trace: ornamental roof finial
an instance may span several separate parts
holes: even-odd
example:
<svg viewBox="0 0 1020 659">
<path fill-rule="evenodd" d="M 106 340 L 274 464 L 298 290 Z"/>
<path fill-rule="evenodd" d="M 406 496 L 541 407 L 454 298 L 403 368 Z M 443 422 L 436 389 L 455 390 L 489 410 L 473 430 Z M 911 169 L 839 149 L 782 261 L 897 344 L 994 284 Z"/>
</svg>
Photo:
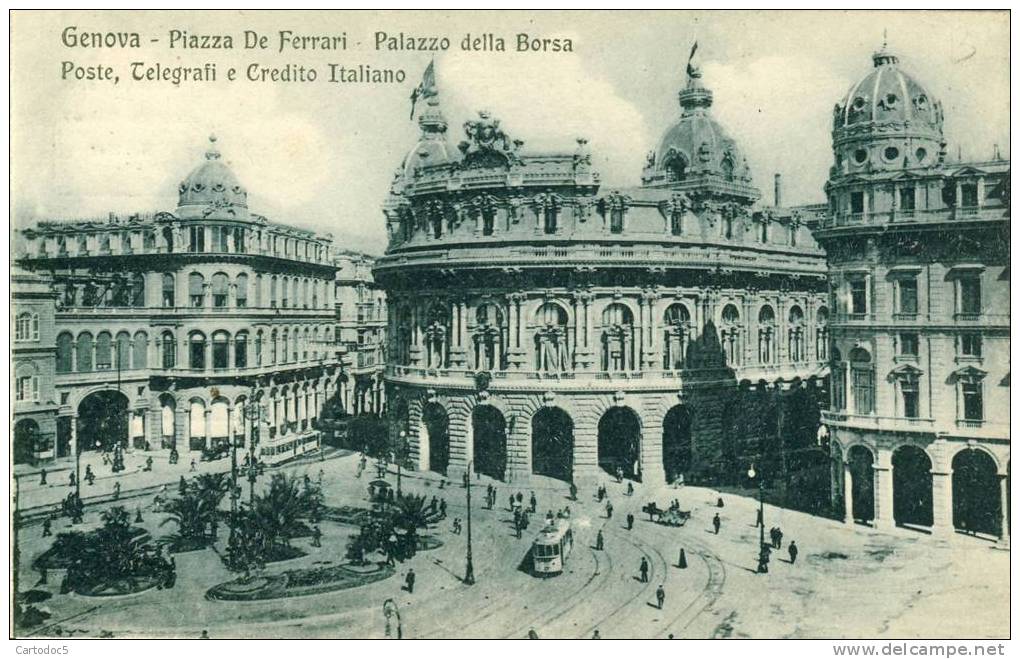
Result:
<svg viewBox="0 0 1020 659">
<path fill-rule="evenodd" d="M 206 159 L 211 161 L 214 160 L 218 160 L 221 156 L 220 152 L 216 146 L 217 138 L 214 133 L 209 136 L 210 145 L 208 149 L 205 154 Z"/>
</svg>

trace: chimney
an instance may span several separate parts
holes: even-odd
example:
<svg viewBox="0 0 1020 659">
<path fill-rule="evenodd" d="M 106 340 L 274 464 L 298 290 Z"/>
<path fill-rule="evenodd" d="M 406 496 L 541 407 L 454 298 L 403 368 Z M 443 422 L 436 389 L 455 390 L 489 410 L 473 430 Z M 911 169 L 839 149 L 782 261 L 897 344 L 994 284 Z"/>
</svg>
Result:
<svg viewBox="0 0 1020 659">
<path fill-rule="evenodd" d="M 781 207 L 782 197 L 782 191 L 781 174 L 777 173 L 774 176 L 774 207 Z"/>
</svg>

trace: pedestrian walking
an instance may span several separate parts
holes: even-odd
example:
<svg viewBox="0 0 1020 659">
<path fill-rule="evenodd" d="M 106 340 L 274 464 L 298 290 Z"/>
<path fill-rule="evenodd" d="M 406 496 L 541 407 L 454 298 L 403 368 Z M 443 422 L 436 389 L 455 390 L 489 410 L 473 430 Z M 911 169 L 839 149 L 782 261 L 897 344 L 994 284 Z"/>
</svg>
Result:
<svg viewBox="0 0 1020 659">
<path fill-rule="evenodd" d="M 600 529 L 597 534 L 596 541 L 596 545 L 595 549 L 600 551 L 604 549 L 604 538 L 602 530 Z"/>
<path fill-rule="evenodd" d="M 570 499 L 576 501 L 577 499 L 577 495 L 578 491 L 576 485 L 572 482 L 569 487 Z"/>
<path fill-rule="evenodd" d="M 799 551 L 795 542 L 796 541 L 791 541 L 788 548 L 789 557 L 791 565 L 795 564 Z"/>
<path fill-rule="evenodd" d="M 113 492 L 113 500 L 119 500 L 121 492 L 121 485 L 119 481 L 115 482 Z"/>
<path fill-rule="evenodd" d="M 197 469 L 197 467 L 195 459 L 192 459 L 190 463 L 190 471 L 194 473 Z"/>
<path fill-rule="evenodd" d="M 640 581 L 647 584 L 648 580 L 649 564 L 646 557 L 642 557 L 641 562 L 639 567 L 640 577 Z"/>
<path fill-rule="evenodd" d="M 405 578 L 405 584 L 406 588 L 409 593 L 413 593 L 415 581 L 415 573 L 413 569 L 410 569 Z"/>
<path fill-rule="evenodd" d="M 74 487 L 76 486 L 76 479 L 75 472 L 71 471 L 69 475 L 69 486 L 73 488 Z"/>
<path fill-rule="evenodd" d="M 518 506 L 522 506 L 523 504 L 523 495 L 521 492 L 517 492 L 516 495 L 516 502 Z"/>
<path fill-rule="evenodd" d="M 634 521 L 634 515 L 630 513 L 628 513 L 626 517 L 628 531 L 633 529 Z"/>
<path fill-rule="evenodd" d="M 48 537 L 52 535 L 51 524 L 52 526 L 51 518 L 47 517 L 48 518 L 44 519 L 42 531 L 42 537 Z"/>
<path fill-rule="evenodd" d="M 611 519 L 612 518 L 613 510 L 613 506 L 611 502 L 607 500 L 606 507 L 606 513 L 607 519 Z"/>
<path fill-rule="evenodd" d="M 662 584 L 660 584 L 656 591 L 656 597 L 659 609 L 661 610 L 663 607 L 665 599 L 665 593 L 664 588 Z"/>
<path fill-rule="evenodd" d="M 172 447 L 169 454 L 169 461 L 168 459 L 170 465 L 176 465 L 179 460 L 179 454 L 176 447 Z"/>
<path fill-rule="evenodd" d="M 312 543 L 311 543 L 313 547 L 322 547 L 321 543 L 322 533 L 320 528 L 318 525 L 314 525 L 312 532 Z"/>
<path fill-rule="evenodd" d="M 528 639 L 533 640 L 538 640 L 539 638 L 538 634 L 534 628 L 530 628 L 528 632 Z"/>
<path fill-rule="evenodd" d="M 136 515 L 134 521 L 136 523 L 143 523 L 144 521 L 142 514 L 141 508 L 139 505 L 136 509 Z"/>
<path fill-rule="evenodd" d="M 633 496 L 634 492 L 634 487 L 632 482 L 628 482 L 627 487 L 627 496 Z"/>
<path fill-rule="evenodd" d="M 782 549 L 782 544 L 783 534 L 781 528 L 776 527 L 775 532 L 775 540 L 773 544 L 775 549 Z"/>
<path fill-rule="evenodd" d="M 678 562 L 677 567 L 680 569 L 686 569 L 688 566 L 684 548 L 681 548 Z"/>
<path fill-rule="evenodd" d="M 200 636 L 200 639 L 208 640 L 210 638 L 207 630 L 203 629 Z"/>
<path fill-rule="evenodd" d="M 515 534 L 517 539 L 522 539 L 522 519 L 520 515 L 516 515 L 514 522 Z"/>
<path fill-rule="evenodd" d="M 96 477 L 91 468 L 91 465 L 86 465 L 85 479 L 91 487 L 93 485 Z"/>
<path fill-rule="evenodd" d="M 602 638 L 598 629 L 595 629 L 591 638 L 594 640 L 601 640 Z"/>
<path fill-rule="evenodd" d="M 40 472 L 40 485 L 47 485 L 47 471 L 44 466 Z"/>
<path fill-rule="evenodd" d="M 759 508 L 756 514 L 756 520 L 755 527 L 763 527 L 763 511 Z"/>
<path fill-rule="evenodd" d="M 537 507 L 537 499 L 533 490 L 530 496 L 530 512 L 535 514 Z"/>
<path fill-rule="evenodd" d="M 604 486 L 599 486 L 597 489 L 597 500 L 600 504 L 603 500 L 605 495 L 605 490 Z"/>
<path fill-rule="evenodd" d="M 515 506 L 514 505 L 515 501 L 513 496 L 512 493 L 509 497 L 509 506 L 508 510 L 514 510 Z"/>
<path fill-rule="evenodd" d="M 152 456 L 147 456 L 145 463 L 146 467 L 145 465 L 144 471 L 149 472 L 153 471 L 152 470 L 153 464 L 153 460 Z"/>
<path fill-rule="evenodd" d="M 442 518 L 446 518 L 447 514 L 447 503 L 444 497 L 440 502 L 440 514 Z"/>
<path fill-rule="evenodd" d="M 720 517 L 717 512 L 714 516 L 712 521 L 714 529 L 716 535 L 718 535 L 720 530 L 721 525 L 721 521 Z"/>
</svg>

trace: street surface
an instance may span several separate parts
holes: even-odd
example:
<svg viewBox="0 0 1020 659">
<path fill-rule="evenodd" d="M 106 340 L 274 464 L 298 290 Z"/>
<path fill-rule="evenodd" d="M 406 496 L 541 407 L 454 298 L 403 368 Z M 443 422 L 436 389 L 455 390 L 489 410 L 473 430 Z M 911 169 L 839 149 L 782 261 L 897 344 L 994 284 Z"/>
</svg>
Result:
<svg viewBox="0 0 1020 659">
<path fill-rule="evenodd" d="M 472 481 L 473 551 L 476 585 L 463 585 L 466 543 L 465 489 L 433 474 L 403 474 L 402 490 L 447 499 L 449 516 L 430 532 L 445 544 L 398 565 L 395 577 L 344 591 L 269 601 L 240 603 L 205 600 L 209 587 L 234 578 L 211 549 L 176 555 L 178 579 L 172 591 L 155 590 L 111 599 L 58 594 L 59 576 L 40 586 L 55 595 L 41 605 L 54 614 L 38 635 L 96 636 L 109 631 L 116 637 L 197 637 L 206 629 L 212 638 L 380 638 L 385 635 L 384 600 L 396 601 L 404 638 L 525 638 L 532 629 L 541 638 L 590 638 L 597 629 L 602 638 L 785 638 L 931 637 L 1003 638 L 1009 635 L 1009 554 L 985 541 L 959 535 L 941 540 L 903 529 L 881 532 L 766 506 L 765 528 L 782 527 L 784 548 L 773 552 L 769 575 L 756 575 L 758 529 L 754 526 L 757 500 L 723 494 L 724 508 L 714 506 L 720 493 L 706 487 L 652 488 L 637 484 L 632 498 L 608 475 L 605 481 L 615 512 L 610 520 L 592 491 L 580 491 L 577 502 L 569 501 L 566 483 L 536 478 L 537 512 L 522 539 L 515 538 L 507 499 L 516 488 L 499 482 L 495 510 L 483 509 L 488 478 Z M 313 453 L 281 469 L 316 480 L 321 468 L 327 505 L 368 506 L 366 487 L 376 474 L 371 462 L 360 480 L 355 477 L 359 455 L 333 456 L 320 463 Z M 519 569 L 547 511 L 570 507 L 575 543 L 562 575 L 539 579 Z M 133 514 L 142 505 L 145 527 L 156 537 L 175 531 L 174 524 L 158 525 L 164 516 L 150 511 L 152 495 L 131 499 L 129 490 L 168 483 L 171 497 L 180 476 L 192 477 L 187 457 L 173 467 L 161 459 L 152 472 L 138 473 L 138 458 L 129 456 L 121 503 Z M 358 529 L 324 521 L 322 548 L 311 548 L 309 538 L 294 540 L 309 556 L 267 566 L 267 573 L 342 562 L 347 541 Z M 21 590 L 32 588 L 41 578 L 30 566 L 53 538 L 42 538 L 40 522 L 21 528 Z M 681 529 L 651 524 L 640 507 L 654 499 L 662 509 L 674 498 L 694 515 Z M 22 507 L 58 501 L 69 492 L 65 472 L 53 487 L 39 487 L 35 476 L 22 476 Z M 112 504 L 87 505 L 85 530 L 99 524 L 98 511 Z M 102 478 L 82 495 L 112 491 L 114 478 Z M 418 579 L 413 594 L 402 589 L 404 574 L 413 567 Z M 801 552 L 795 565 L 790 565 L 785 547 L 794 539 Z M 641 583 L 638 568 L 643 556 L 650 563 L 649 582 Z M 198 466 L 201 471 L 229 469 L 229 459 Z M 457 536 L 451 531 L 454 516 L 464 520 L 465 532 Z M 666 593 L 663 609 L 657 607 L 655 592 L 661 583 Z M 597 530 L 604 531 L 605 551 L 594 550 Z M 717 511 L 723 519 L 720 534 L 713 533 L 712 518 Z M 676 567 L 681 547 L 685 550 L 688 569 Z M 54 535 L 71 526 L 63 517 L 53 527 Z M 626 513 L 635 514 L 634 530 L 626 530 Z M 108 476 L 108 468 L 92 464 L 98 476 Z M 532 488 L 521 490 L 527 506 Z M 967 613 L 946 617 L 946 610 Z"/>
</svg>

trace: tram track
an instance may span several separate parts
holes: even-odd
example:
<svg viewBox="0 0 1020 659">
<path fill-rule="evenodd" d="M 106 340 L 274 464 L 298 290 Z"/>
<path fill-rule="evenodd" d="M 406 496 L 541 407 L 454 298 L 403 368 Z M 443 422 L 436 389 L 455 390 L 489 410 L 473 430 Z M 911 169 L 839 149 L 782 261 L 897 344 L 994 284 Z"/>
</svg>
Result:
<svg viewBox="0 0 1020 659">
<path fill-rule="evenodd" d="M 688 603 L 680 613 L 661 629 L 661 634 L 666 634 L 672 631 L 686 630 L 700 615 L 708 610 L 723 595 L 723 589 L 726 579 L 726 572 L 724 564 L 703 543 L 688 540 L 688 546 L 694 546 L 698 551 L 698 556 L 704 563 L 708 572 L 708 579 L 702 591 L 692 602 Z"/>
</svg>

